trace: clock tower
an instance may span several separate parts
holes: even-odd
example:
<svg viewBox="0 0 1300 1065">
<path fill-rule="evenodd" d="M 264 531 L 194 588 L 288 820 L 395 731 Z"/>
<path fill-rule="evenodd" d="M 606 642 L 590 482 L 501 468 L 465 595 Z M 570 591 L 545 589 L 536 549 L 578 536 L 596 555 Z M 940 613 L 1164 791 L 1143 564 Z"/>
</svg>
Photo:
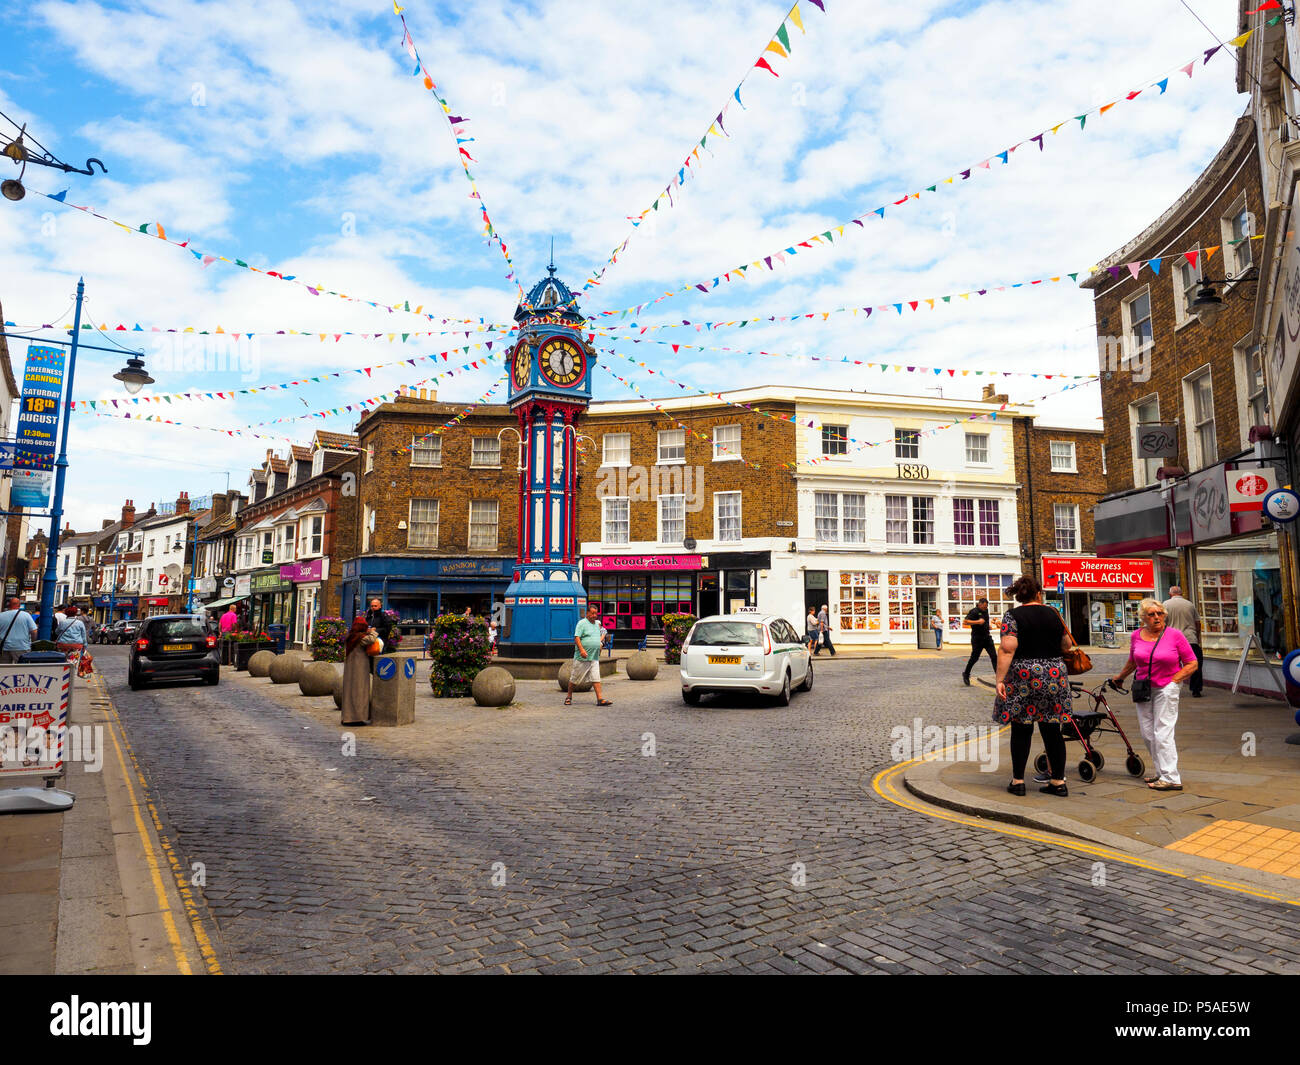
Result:
<svg viewBox="0 0 1300 1065">
<path fill-rule="evenodd" d="M 523 448 L 518 491 L 518 547 L 513 579 L 504 596 L 505 619 L 499 641 L 502 657 L 564 659 L 572 655 L 574 630 L 586 607 L 586 593 L 579 579 L 575 500 L 578 421 L 591 399 L 590 373 L 594 356 L 580 333 L 585 323 L 573 294 L 557 276 L 552 262 L 547 277 L 535 285 L 515 311 L 519 339 L 510 353 L 509 407 L 516 415 Z"/>
</svg>

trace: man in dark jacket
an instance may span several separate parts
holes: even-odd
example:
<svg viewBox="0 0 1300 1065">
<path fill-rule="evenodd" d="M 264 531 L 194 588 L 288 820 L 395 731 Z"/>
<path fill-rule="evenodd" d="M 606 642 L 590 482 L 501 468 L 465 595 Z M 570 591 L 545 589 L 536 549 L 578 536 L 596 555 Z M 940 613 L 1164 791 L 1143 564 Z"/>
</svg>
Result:
<svg viewBox="0 0 1300 1065">
<path fill-rule="evenodd" d="M 373 598 L 370 603 L 370 608 L 365 617 L 368 626 L 376 631 L 383 641 L 383 652 L 388 654 L 392 650 L 390 639 L 392 620 L 387 616 L 382 607 L 382 601 L 378 598 Z"/>
<path fill-rule="evenodd" d="M 988 653 L 995 676 L 997 672 L 997 654 L 993 638 L 987 598 L 980 598 L 975 607 L 966 615 L 965 624 L 971 631 L 972 652 L 962 676 L 963 683 L 969 687 L 971 671 L 983 653 Z"/>
</svg>

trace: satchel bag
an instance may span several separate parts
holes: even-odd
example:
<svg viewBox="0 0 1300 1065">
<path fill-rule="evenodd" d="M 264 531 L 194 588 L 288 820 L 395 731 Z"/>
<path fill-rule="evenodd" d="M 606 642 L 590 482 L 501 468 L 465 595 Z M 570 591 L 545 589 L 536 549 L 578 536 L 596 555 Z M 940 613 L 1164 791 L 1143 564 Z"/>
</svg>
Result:
<svg viewBox="0 0 1300 1065">
<path fill-rule="evenodd" d="M 1131 694 L 1134 702 L 1141 703 L 1150 702 L 1152 698 L 1152 685 L 1151 676 L 1154 653 L 1168 626 L 1166 625 L 1154 643 L 1148 660 L 1148 678 L 1140 680 L 1135 678 L 1131 687 Z"/>
<path fill-rule="evenodd" d="M 1092 662 L 1089 656 L 1077 643 L 1067 628 L 1066 633 L 1070 636 L 1072 647 L 1063 653 L 1068 675 L 1077 675 L 1089 671 L 1092 667 Z"/>
</svg>

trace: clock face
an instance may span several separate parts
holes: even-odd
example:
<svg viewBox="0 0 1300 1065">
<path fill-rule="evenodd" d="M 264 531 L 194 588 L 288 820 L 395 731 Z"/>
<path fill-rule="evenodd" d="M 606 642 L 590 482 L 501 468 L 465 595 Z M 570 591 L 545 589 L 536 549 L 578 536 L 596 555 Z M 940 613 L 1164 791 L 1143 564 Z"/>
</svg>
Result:
<svg viewBox="0 0 1300 1065">
<path fill-rule="evenodd" d="M 514 388 L 519 389 L 524 388 L 528 385 L 531 356 L 531 350 L 527 341 L 521 341 L 517 347 L 515 352 L 512 375 Z"/>
<path fill-rule="evenodd" d="M 585 372 L 585 355 L 579 346 L 568 340 L 556 340 L 547 344 L 542 350 L 540 357 L 541 372 L 549 382 L 562 387 L 569 387 L 582 378 Z"/>
</svg>

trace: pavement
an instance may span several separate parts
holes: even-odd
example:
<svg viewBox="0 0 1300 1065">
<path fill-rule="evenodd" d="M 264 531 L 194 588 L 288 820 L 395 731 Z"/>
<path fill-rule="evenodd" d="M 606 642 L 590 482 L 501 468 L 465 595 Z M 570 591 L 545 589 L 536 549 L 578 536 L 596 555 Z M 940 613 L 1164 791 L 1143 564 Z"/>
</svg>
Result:
<svg viewBox="0 0 1300 1065">
<path fill-rule="evenodd" d="M 71 694 L 69 725 L 85 731 L 88 744 L 68 747 L 67 773 L 56 786 L 77 796 L 69 811 L 0 815 L 0 974 L 180 974 L 201 971 L 215 957 L 199 926 L 192 926 L 183 915 L 193 893 L 174 873 L 175 855 L 159 832 L 159 815 L 144 795 L 133 754 L 105 691 L 101 674 L 74 682 Z M 5 786 L 41 784 L 40 778 L 7 781 Z"/>
<path fill-rule="evenodd" d="M 1067 799 L 1040 794 L 1029 768 L 1025 797 L 1010 796 L 1005 789 L 1010 776 L 1009 728 L 998 731 L 996 770 L 986 772 L 967 746 L 933 760 L 913 762 L 901 772 L 906 791 L 930 803 L 985 819 L 1058 833 L 1136 855 L 1194 876 L 1210 875 L 1248 885 L 1272 896 L 1300 901 L 1300 747 L 1284 741 L 1298 732 L 1292 708 L 1281 702 L 1207 686 L 1201 699 L 1193 699 L 1184 685 L 1176 733 L 1182 792 L 1155 792 L 1145 786 L 1142 775 L 1151 775 L 1152 759 L 1142 742 L 1132 698 L 1111 692 L 1106 700 L 1146 771 L 1136 777 L 1126 770 L 1127 749 L 1116 732 L 1095 733 L 1090 741 L 1103 758 L 1103 766 L 1090 783 L 1080 779 L 1081 744 L 1067 741 Z M 1123 655 L 1093 653 L 1094 670 L 1078 679 L 1093 689 L 1123 665 Z M 979 678 L 986 697 L 991 695 L 991 678 Z M 1036 737 L 1030 763 L 1042 752 Z"/>
</svg>

